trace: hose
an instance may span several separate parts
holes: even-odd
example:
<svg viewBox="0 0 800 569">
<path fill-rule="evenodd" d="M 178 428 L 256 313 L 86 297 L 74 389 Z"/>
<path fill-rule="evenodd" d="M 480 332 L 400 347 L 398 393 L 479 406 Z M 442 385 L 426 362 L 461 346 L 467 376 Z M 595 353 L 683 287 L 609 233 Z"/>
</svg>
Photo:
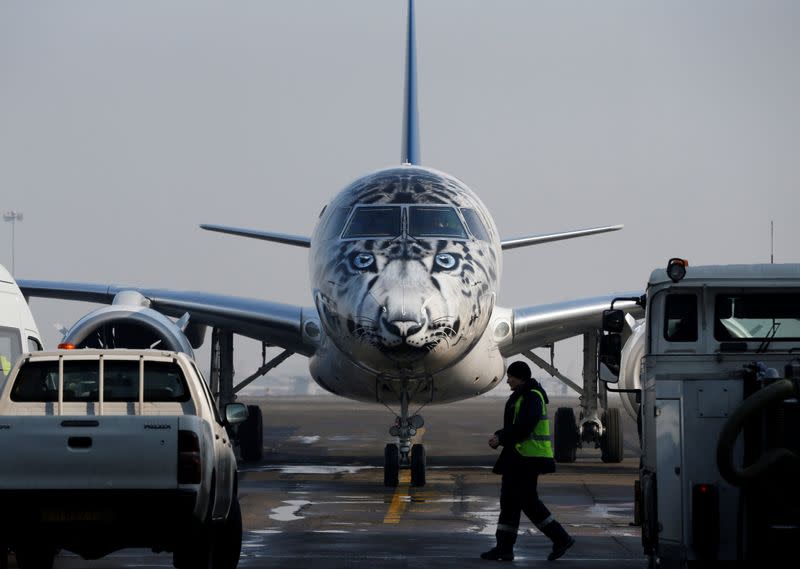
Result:
<svg viewBox="0 0 800 569">
<path fill-rule="evenodd" d="M 773 404 L 789 398 L 800 396 L 800 382 L 784 379 L 775 382 L 751 395 L 732 413 L 722 430 L 717 444 L 717 465 L 720 473 L 727 482 L 735 486 L 741 486 L 754 481 L 772 472 L 778 465 L 786 466 L 792 463 L 796 466 L 800 466 L 800 456 L 786 448 L 770 449 L 763 453 L 757 462 L 743 469 L 734 465 L 733 456 L 733 449 L 740 432 L 751 417 Z"/>
</svg>

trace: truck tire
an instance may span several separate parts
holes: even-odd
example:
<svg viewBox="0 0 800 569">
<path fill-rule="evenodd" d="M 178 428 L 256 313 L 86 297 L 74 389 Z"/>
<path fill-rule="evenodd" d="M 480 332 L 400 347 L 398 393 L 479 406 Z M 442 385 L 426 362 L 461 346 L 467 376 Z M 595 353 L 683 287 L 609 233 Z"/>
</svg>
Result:
<svg viewBox="0 0 800 569">
<path fill-rule="evenodd" d="M 258 405 L 248 405 L 248 419 L 240 425 L 238 433 L 242 459 L 247 462 L 260 462 L 263 458 L 263 417 L 261 409 Z"/>
<path fill-rule="evenodd" d="M 620 463 L 623 459 L 623 433 L 619 408 L 609 408 L 603 415 L 601 419 L 604 429 L 604 433 L 600 440 L 601 454 L 602 461 L 606 463 Z"/>
<path fill-rule="evenodd" d="M 557 463 L 570 463 L 575 462 L 578 439 L 577 425 L 573 408 L 561 407 L 557 409 L 554 419 L 554 457 Z"/>
<path fill-rule="evenodd" d="M 234 496 L 228 516 L 217 528 L 213 558 L 213 569 L 236 569 L 241 555 L 242 537 L 242 519 L 241 510 L 238 498 Z"/>
<path fill-rule="evenodd" d="M 16 549 L 17 568 L 22 569 L 52 569 L 56 553 L 54 548 L 46 546 L 40 546 L 26 545 Z"/>
</svg>

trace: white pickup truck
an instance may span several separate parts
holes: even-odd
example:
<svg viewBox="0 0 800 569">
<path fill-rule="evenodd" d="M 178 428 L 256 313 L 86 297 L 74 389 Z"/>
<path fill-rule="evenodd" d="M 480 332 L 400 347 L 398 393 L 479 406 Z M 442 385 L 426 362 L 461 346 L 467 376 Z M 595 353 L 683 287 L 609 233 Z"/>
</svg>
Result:
<svg viewBox="0 0 800 569">
<path fill-rule="evenodd" d="M 87 559 L 96 559 L 123 548 L 145 547 L 173 553 L 174 566 L 182 568 L 212 567 L 216 569 L 236 569 L 241 549 L 242 525 L 237 493 L 237 464 L 227 426 L 246 420 L 247 407 L 234 403 L 225 407 L 225 418 L 220 417 L 211 394 L 194 362 L 182 353 L 153 350 L 80 350 L 29 353 L 21 357 L 0 390 L 0 544 L 15 552 L 20 569 L 50 569 L 58 549 L 70 550 Z"/>
</svg>

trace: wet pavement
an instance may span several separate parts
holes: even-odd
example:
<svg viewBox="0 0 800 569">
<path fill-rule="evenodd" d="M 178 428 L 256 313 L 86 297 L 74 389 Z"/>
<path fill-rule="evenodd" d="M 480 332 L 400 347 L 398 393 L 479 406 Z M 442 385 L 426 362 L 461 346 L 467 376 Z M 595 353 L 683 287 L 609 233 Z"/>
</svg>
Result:
<svg viewBox="0 0 800 569">
<path fill-rule="evenodd" d="M 484 397 L 452 405 L 425 409 L 426 426 L 419 430 L 416 442 L 425 442 L 429 464 L 426 487 L 411 488 L 409 471 L 401 471 L 399 488 L 383 488 L 382 451 L 393 416 L 384 408 L 325 397 L 300 399 L 278 398 L 264 400 L 266 458 L 262 464 L 241 466 L 240 493 L 245 532 L 240 568 L 295 567 L 326 569 L 344 567 L 484 567 L 488 564 L 477 556 L 492 545 L 499 507 L 499 478 L 490 472 L 497 453 L 485 444 L 501 419 L 504 399 Z M 633 526 L 633 488 L 637 465 L 635 425 L 628 421 L 626 425 L 626 459 L 620 464 L 602 464 L 599 449 L 582 449 L 575 464 L 559 465 L 558 472 L 540 478 L 540 496 L 576 540 L 576 545 L 557 564 L 564 567 L 645 567 L 638 527 Z M 87 562 L 66 553 L 57 558 L 56 568 L 171 567 L 171 555 L 128 549 L 98 561 Z M 545 560 L 550 548 L 549 541 L 524 519 L 515 553 L 514 567 L 553 566 Z M 551 413 L 560 404 L 575 404 L 573 399 L 551 403 Z"/>
</svg>

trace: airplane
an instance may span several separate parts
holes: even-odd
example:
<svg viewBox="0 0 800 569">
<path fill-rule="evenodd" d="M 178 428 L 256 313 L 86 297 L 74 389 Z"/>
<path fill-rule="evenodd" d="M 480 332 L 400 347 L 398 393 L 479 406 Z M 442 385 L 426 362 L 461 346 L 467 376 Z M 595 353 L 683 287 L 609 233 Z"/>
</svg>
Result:
<svg viewBox="0 0 800 569">
<path fill-rule="evenodd" d="M 19 284 L 26 297 L 45 297 L 110 304 L 83 317 L 66 333 L 63 343 L 77 347 L 158 347 L 189 351 L 203 343 L 207 327 L 212 327 L 212 387 L 223 403 L 235 397 L 235 391 L 295 352 L 308 358 L 310 375 L 323 389 L 345 398 L 400 407 L 389 433 L 399 441 L 384 448 L 384 484 L 396 487 L 400 468 L 411 468 L 411 485 L 425 485 L 425 446 L 411 442 L 424 420 L 412 407 L 453 402 L 481 395 L 499 385 L 505 372 L 505 359 L 577 335 L 597 331 L 602 314 L 616 294 L 536 306 L 509 308 L 496 305 L 505 250 L 614 231 L 622 224 L 501 240 L 492 216 L 476 194 L 456 177 L 421 164 L 418 117 L 414 1 L 408 0 L 403 126 L 400 164 L 361 176 L 338 193 L 322 210 L 310 237 L 216 225 L 201 225 L 202 229 L 308 249 L 312 305 L 302 307 L 215 294 L 139 287 L 20 279 Z M 232 384 L 232 334 L 246 336 L 285 350 L 237 387 Z M 261 457 L 261 414 L 256 406 L 252 426 L 239 433 L 243 457 L 257 459 Z M 603 427 L 596 413 L 582 418 L 588 430 L 597 434 Z M 636 314 L 639 307 L 629 301 L 615 305 Z"/>
</svg>

